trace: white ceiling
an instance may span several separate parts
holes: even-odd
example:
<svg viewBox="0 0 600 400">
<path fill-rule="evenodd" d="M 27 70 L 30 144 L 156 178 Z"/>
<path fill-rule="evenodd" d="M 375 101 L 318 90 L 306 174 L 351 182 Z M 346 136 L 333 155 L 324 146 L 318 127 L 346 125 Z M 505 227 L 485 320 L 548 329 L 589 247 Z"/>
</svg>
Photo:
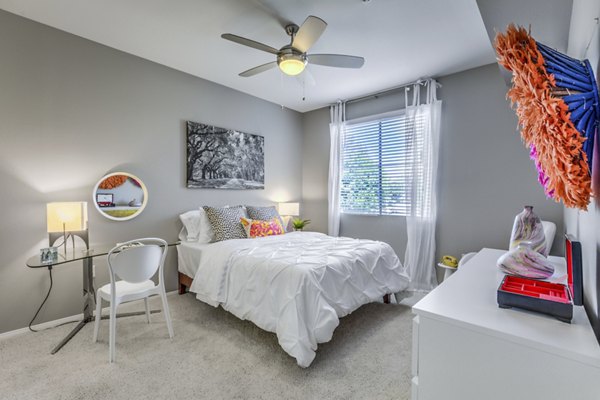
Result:
<svg viewBox="0 0 600 400">
<path fill-rule="evenodd" d="M 392 87 L 424 77 L 444 75 L 495 62 L 495 58 L 475 0 L 374 0 L 365 3 L 361 0 L 70 0 L 0 0 L 0 8 L 25 17 L 103 44 L 302 112 L 320 108 L 339 99 L 349 99 Z M 250 38 L 278 48 L 290 41 L 282 26 L 290 22 L 300 25 L 309 14 L 317 16 L 328 22 L 328 29 L 308 53 L 337 53 L 363 56 L 366 60 L 364 67 L 358 70 L 341 69 L 318 66 L 308 66 L 317 85 L 302 84 L 295 78 L 284 76 L 276 69 L 248 78 L 239 77 L 237 73 L 275 59 L 273 55 L 239 45 L 219 38 L 222 33 L 231 33 Z"/>
</svg>

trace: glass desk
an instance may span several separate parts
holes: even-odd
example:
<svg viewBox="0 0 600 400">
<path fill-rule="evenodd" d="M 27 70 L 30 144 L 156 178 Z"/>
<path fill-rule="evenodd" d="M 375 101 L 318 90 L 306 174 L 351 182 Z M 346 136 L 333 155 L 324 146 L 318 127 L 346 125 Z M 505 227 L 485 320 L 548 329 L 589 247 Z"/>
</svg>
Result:
<svg viewBox="0 0 600 400">
<path fill-rule="evenodd" d="M 26 261 L 26 265 L 30 268 L 46 268 L 51 269 L 60 265 L 78 261 L 82 261 L 83 267 L 83 280 L 82 284 L 83 290 L 83 319 L 74 328 L 51 352 L 52 355 L 57 352 L 89 322 L 93 321 L 94 316 L 93 311 L 96 305 L 95 300 L 93 261 L 93 257 L 106 257 L 110 251 L 116 245 L 99 245 L 89 249 L 78 248 L 67 250 L 66 255 L 59 251 L 58 258 L 55 262 L 42 263 L 39 254 L 31 257 Z M 116 317 L 125 317 L 146 314 L 143 312 L 118 313 Z M 168 243 L 168 247 L 175 246 L 180 242 Z M 152 310 L 151 313 L 157 313 L 161 310 Z M 108 319 L 107 315 L 101 319 Z"/>
</svg>

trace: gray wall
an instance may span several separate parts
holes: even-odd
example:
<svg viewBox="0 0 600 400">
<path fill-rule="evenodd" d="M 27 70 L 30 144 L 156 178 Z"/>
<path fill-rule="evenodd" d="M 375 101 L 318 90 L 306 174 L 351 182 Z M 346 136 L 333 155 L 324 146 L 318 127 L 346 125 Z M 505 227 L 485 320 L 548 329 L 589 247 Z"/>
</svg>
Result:
<svg viewBox="0 0 600 400">
<path fill-rule="evenodd" d="M 324 108 L 303 114 L 302 169 L 302 200 L 300 213 L 302 218 L 312 219 L 307 229 L 320 232 L 327 233 L 328 204 L 327 195 L 330 141 L 329 130 L 330 115 L 328 108 Z"/>
<path fill-rule="evenodd" d="M 600 241 L 600 203 L 598 199 L 598 193 L 600 193 L 600 173 L 599 144 L 597 136 L 595 144 L 594 160 L 595 168 L 592 175 L 593 189 L 597 197 L 592 199 L 586 211 L 564 208 L 564 214 L 566 231 L 576 237 L 582 244 L 584 291 L 584 301 L 599 340 L 600 341 Z M 600 33 L 593 18 L 600 15 L 600 3 L 596 0 L 574 0 L 569 39 L 569 55 L 581 59 L 585 58 L 589 59 L 595 73 L 597 81 L 600 81 L 598 73 L 600 69 Z"/>
<path fill-rule="evenodd" d="M 0 333 L 26 326 L 45 294 L 48 286 L 48 271 L 27 269 L 26 259 L 48 245 L 45 221 L 45 203 L 53 201 L 88 201 L 91 244 L 113 243 L 138 237 L 157 236 L 174 241 L 180 228 L 177 214 L 204 204 L 269 204 L 280 201 L 299 201 L 301 197 L 301 155 L 295 150 L 302 146 L 302 119 L 300 114 L 227 88 L 147 61 L 16 16 L 0 10 L 0 178 L 1 196 L 0 219 Z M 194 190 L 185 188 L 185 120 L 203 122 L 265 136 L 265 190 Z M 126 223 L 104 219 L 91 204 L 93 186 L 106 172 L 129 171 L 144 181 L 149 191 L 149 204 L 140 216 Z M 37 321 L 41 322 L 81 313 L 81 268 L 77 263 L 54 268 L 54 291 Z M 166 278 L 168 291 L 176 288 L 176 251 L 172 249 L 167 263 Z M 105 262 L 99 258 L 96 262 L 99 285 L 108 282 Z"/>
<path fill-rule="evenodd" d="M 517 128 L 517 118 L 505 97 L 508 89 L 498 71 L 494 64 L 441 78 L 443 106 L 441 137 L 437 239 L 438 243 L 438 254 L 452 254 L 457 255 L 487 247 L 507 249 L 514 216 L 526 205 L 534 205 L 534 211 L 543 219 L 558 224 L 552 254 L 561 254 L 562 208 L 559 204 L 547 199 L 537 181 L 537 174 L 534 164 L 529 158 L 529 151 L 522 143 Z"/>
<path fill-rule="evenodd" d="M 526 27 L 531 27 L 531 31 L 536 40 L 560 51 L 566 51 L 569 29 L 569 24 L 573 0 L 475 0 L 492 44 L 497 32 L 504 32 L 510 23 Z"/>
<path fill-rule="evenodd" d="M 490 65 L 440 78 L 441 87 L 438 97 L 443 100 L 438 200 L 437 257 L 446 254 L 460 255 L 470 251 L 477 251 L 483 247 L 507 248 L 514 216 L 527 204 L 534 205 L 539 217 L 557 223 L 557 233 L 562 233 L 562 209 L 560 205 L 546 199 L 537 181 L 535 169 L 517 131 L 517 119 L 505 98 L 507 89 L 496 65 Z M 305 200 L 304 217 L 319 219 L 311 228 L 325 232 L 327 228 L 327 173 L 329 145 L 328 110 L 317 110 L 304 115 L 303 193 Z M 404 256 L 406 240 L 405 218 L 401 217 L 386 217 L 342 215 L 341 235 L 388 241 L 402 260 Z M 348 105 L 348 119 L 389 111 L 404 105 L 403 93 Z M 555 254 L 562 251 L 556 238 L 553 250 Z"/>
</svg>

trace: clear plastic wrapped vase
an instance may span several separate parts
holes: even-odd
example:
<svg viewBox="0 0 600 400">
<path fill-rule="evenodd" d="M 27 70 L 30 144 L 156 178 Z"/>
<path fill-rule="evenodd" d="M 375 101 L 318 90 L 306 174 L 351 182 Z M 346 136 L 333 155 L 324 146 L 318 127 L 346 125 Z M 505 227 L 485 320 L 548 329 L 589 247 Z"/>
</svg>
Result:
<svg viewBox="0 0 600 400">
<path fill-rule="evenodd" d="M 546 279 L 553 275 L 554 271 L 554 267 L 545 256 L 534 250 L 529 242 L 521 241 L 516 248 L 511 250 L 503 255 L 498 259 L 497 264 L 501 271 L 507 274 L 534 279 Z"/>
<path fill-rule="evenodd" d="M 533 211 L 533 206 L 525 206 L 523 211 L 516 216 L 512 230 L 509 248 L 511 250 L 516 249 L 521 242 L 529 242 L 532 249 L 546 256 L 548 255 L 550 249 L 546 245 L 546 240 L 541 220 Z"/>
</svg>

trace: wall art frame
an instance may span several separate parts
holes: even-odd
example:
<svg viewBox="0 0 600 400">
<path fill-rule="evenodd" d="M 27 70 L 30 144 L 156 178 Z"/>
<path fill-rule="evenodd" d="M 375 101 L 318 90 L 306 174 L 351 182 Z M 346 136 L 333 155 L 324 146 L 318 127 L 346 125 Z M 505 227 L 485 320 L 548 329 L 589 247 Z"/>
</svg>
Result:
<svg viewBox="0 0 600 400">
<path fill-rule="evenodd" d="M 186 182 L 188 188 L 229 189 L 264 189 L 264 137 L 239 131 L 191 121 L 187 121 L 187 173 Z"/>
</svg>

